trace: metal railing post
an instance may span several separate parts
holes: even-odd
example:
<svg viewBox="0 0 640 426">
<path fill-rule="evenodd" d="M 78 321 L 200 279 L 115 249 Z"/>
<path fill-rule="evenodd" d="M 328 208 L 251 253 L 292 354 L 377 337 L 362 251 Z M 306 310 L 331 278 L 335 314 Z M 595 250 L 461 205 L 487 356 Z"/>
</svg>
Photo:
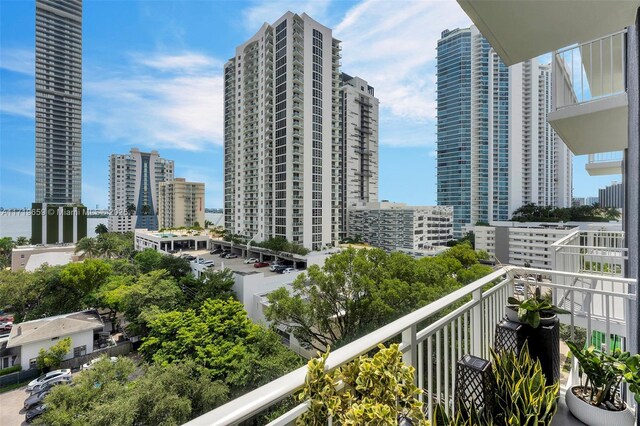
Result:
<svg viewBox="0 0 640 426">
<path fill-rule="evenodd" d="M 417 331 L 417 324 L 413 324 L 412 326 L 406 329 L 402 333 L 402 348 L 407 347 L 408 349 L 403 354 L 403 361 L 406 365 L 410 365 L 414 368 L 416 372 L 414 375 L 414 382 L 417 386 L 417 373 L 419 369 L 418 362 L 418 354 Z"/>
<path fill-rule="evenodd" d="M 475 305 L 471 310 L 471 320 L 472 340 L 471 345 L 472 355 L 480 357 L 482 356 L 482 306 L 482 289 L 477 289 L 472 294 L 473 301 L 477 303 Z"/>
</svg>

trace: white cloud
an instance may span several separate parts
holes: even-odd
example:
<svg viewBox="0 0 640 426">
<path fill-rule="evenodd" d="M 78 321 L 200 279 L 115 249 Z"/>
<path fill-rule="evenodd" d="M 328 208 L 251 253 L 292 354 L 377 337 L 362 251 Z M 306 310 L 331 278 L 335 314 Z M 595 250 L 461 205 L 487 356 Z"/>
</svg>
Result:
<svg viewBox="0 0 640 426">
<path fill-rule="evenodd" d="M 35 119 L 35 100 L 34 96 L 7 95 L 3 95 L 0 100 L 0 113 L 7 114 L 16 115 L 32 119 Z"/>
<path fill-rule="evenodd" d="M 262 24 L 266 22 L 270 24 L 282 16 L 288 11 L 299 14 L 306 13 L 314 19 L 322 23 L 324 23 L 331 0 L 307 0 L 303 1 L 297 0 L 276 0 L 262 1 L 254 1 L 254 5 L 248 8 L 243 11 L 243 23 L 246 29 L 253 34 L 258 31 Z"/>
<path fill-rule="evenodd" d="M 470 26 L 470 21 L 455 1 L 426 0 L 422 1 L 401 1 L 367 0 L 348 11 L 341 23 L 335 27 L 334 36 L 342 40 L 343 70 L 349 74 L 362 77 L 375 87 L 377 96 L 381 103 L 381 114 L 390 113 L 397 117 L 414 120 L 434 120 L 436 107 L 435 64 L 437 42 L 443 29 Z"/>
<path fill-rule="evenodd" d="M 223 86 L 221 62 L 215 58 L 189 52 L 176 55 L 160 55 L 144 56 L 140 54 L 132 55 L 134 63 L 106 75 L 105 72 L 85 73 L 85 121 L 100 126 L 105 140 L 122 140 L 142 146 L 151 146 L 159 148 L 173 148 L 198 151 L 222 144 L 223 134 Z"/>
<path fill-rule="evenodd" d="M 3 47 L 0 51 L 0 68 L 11 71 L 32 76 L 35 75 L 35 55 L 34 50 L 10 48 Z"/>
</svg>

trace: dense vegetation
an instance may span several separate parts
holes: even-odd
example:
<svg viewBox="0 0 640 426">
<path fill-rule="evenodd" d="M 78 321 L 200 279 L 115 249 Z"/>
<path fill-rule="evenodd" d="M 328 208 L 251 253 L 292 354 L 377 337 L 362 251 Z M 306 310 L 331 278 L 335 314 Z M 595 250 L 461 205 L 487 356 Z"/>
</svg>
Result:
<svg viewBox="0 0 640 426">
<path fill-rule="evenodd" d="M 349 249 L 330 257 L 322 268 L 314 265 L 294 281 L 292 294 L 284 286 L 268 295 L 270 305 L 266 311 L 267 318 L 275 324 L 291 332 L 306 347 L 323 351 L 329 346 L 334 347 L 339 346 L 398 318 L 490 273 L 493 269 L 478 263 L 479 258 L 486 258 L 486 253 L 476 252 L 467 244 L 459 244 L 438 256 L 416 260 L 405 254 L 399 253 L 388 254 L 379 249 L 358 250 Z"/>
<path fill-rule="evenodd" d="M 538 206 L 531 203 L 522 206 L 515 211 L 512 218 L 513 221 L 526 222 L 549 222 L 588 221 L 592 222 L 618 220 L 620 217 L 620 213 L 618 209 L 610 207 L 604 208 L 597 204 L 565 208 L 556 208 L 549 206 Z"/>
</svg>

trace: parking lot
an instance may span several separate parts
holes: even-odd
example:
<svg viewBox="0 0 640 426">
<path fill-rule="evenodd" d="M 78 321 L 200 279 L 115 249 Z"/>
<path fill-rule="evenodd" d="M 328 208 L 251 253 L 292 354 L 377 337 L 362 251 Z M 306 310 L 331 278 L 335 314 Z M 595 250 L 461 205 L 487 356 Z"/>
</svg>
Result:
<svg viewBox="0 0 640 426">
<path fill-rule="evenodd" d="M 230 259 L 221 258 L 219 254 L 210 255 L 209 251 L 200 250 L 198 251 L 184 251 L 180 254 L 189 254 L 205 260 L 214 260 L 214 270 L 220 270 L 224 268 L 229 269 L 235 272 L 245 273 L 258 272 L 262 272 L 267 276 L 278 275 L 278 272 L 270 272 L 269 267 L 255 268 L 253 263 L 246 264 L 244 263 L 245 259 L 239 256 L 238 258 Z"/>
<path fill-rule="evenodd" d="M 30 395 L 25 391 L 26 385 L 16 389 L 0 394 L 0 424 L 3 426 L 10 426 L 27 425 L 25 418 L 24 401 Z"/>
</svg>

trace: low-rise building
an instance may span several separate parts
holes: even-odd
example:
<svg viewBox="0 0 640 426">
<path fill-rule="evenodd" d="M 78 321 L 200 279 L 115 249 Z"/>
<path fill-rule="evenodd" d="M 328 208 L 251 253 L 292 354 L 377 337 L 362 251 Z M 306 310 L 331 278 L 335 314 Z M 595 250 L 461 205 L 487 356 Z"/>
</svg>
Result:
<svg viewBox="0 0 640 426">
<path fill-rule="evenodd" d="M 351 238 L 359 238 L 364 242 L 391 252 L 403 249 L 416 251 L 431 247 L 444 245 L 453 238 L 453 208 L 446 206 L 409 206 L 403 203 L 382 202 L 371 202 L 361 206 L 349 206 L 347 235 Z"/>
<path fill-rule="evenodd" d="M 206 230 L 174 230 L 162 232 L 144 229 L 135 229 L 134 246 L 136 250 L 143 250 L 149 248 L 159 251 L 168 252 L 173 252 L 181 250 L 204 250 L 208 248 L 210 236 Z"/>
<path fill-rule="evenodd" d="M 24 270 L 32 272 L 45 264 L 52 266 L 56 266 L 65 265 L 79 259 L 75 252 L 75 244 L 62 244 L 60 245 L 40 245 L 18 246 L 12 250 L 11 267 L 13 272 Z"/>
<path fill-rule="evenodd" d="M 204 226 L 205 216 L 204 206 L 205 202 L 205 183 L 188 182 L 183 178 L 177 178 L 174 180 L 159 183 L 158 200 L 158 214 L 159 228 L 176 228 L 183 227 Z"/>
<path fill-rule="evenodd" d="M 475 249 L 484 250 L 495 257 L 501 263 L 543 269 L 553 269 L 553 255 L 550 245 L 578 229 L 578 226 L 572 224 L 499 222 L 494 222 L 489 226 L 475 226 L 466 228 L 473 231 L 475 236 Z"/>
<path fill-rule="evenodd" d="M 4 356 L 14 356 L 13 365 L 21 364 L 23 370 L 36 367 L 36 360 L 40 349 L 46 350 L 68 336 L 71 340 L 71 349 L 63 359 L 69 359 L 89 354 L 94 351 L 94 334 L 103 330 L 103 322 L 96 311 L 83 311 L 14 324 L 7 342 Z"/>
</svg>

